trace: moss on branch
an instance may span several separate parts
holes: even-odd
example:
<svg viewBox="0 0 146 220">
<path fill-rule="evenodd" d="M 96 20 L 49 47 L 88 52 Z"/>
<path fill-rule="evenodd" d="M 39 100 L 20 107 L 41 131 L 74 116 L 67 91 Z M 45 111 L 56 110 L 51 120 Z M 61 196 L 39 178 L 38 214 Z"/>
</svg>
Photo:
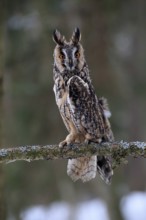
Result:
<svg viewBox="0 0 146 220">
<path fill-rule="evenodd" d="M 20 160 L 24 160 L 30 162 L 36 160 L 44 160 L 65 159 L 81 157 L 95 155 L 104 155 L 112 157 L 113 161 L 113 168 L 117 167 L 119 164 L 127 162 L 125 158 L 128 156 L 139 157 L 146 157 L 146 143 L 144 142 L 127 142 L 121 141 L 119 142 L 115 142 L 111 143 L 107 142 L 106 143 L 98 144 L 92 143 L 87 145 L 83 144 L 75 144 L 70 146 L 66 146 L 60 149 L 58 145 L 44 145 L 24 146 L 9 148 L 5 148 L 0 150 L 0 163 L 8 163 Z"/>
</svg>

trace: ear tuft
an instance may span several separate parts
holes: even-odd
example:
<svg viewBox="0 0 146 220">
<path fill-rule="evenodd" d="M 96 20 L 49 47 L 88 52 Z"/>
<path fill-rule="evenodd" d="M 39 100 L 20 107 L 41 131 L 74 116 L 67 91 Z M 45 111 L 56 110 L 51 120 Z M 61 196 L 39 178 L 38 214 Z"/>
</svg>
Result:
<svg viewBox="0 0 146 220">
<path fill-rule="evenodd" d="M 59 45 L 64 45 L 64 41 L 65 41 L 64 35 L 63 37 L 58 30 L 54 30 L 53 34 L 53 38 L 54 42 L 58 44 Z"/>
<path fill-rule="evenodd" d="M 71 39 L 73 43 L 77 44 L 81 39 L 81 35 L 80 30 L 77 26 L 74 31 Z"/>
</svg>

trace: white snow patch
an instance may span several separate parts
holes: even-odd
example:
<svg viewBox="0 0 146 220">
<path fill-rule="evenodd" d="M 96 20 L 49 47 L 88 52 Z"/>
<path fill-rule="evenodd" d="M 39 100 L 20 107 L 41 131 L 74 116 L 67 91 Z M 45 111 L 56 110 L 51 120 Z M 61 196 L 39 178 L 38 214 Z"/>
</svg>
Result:
<svg viewBox="0 0 146 220">
<path fill-rule="evenodd" d="M 77 220 L 109 220 L 108 211 L 106 205 L 102 200 L 98 199 L 94 199 L 84 202 L 78 203 L 74 205 L 64 202 L 57 202 L 53 203 L 49 206 L 46 206 L 40 205 L 29 208 L 23 211 L 20 216 L 22 220 L 68 220 L 72 219 Z M 124 220 L 146 220 L 146 192 L 134 192 L 127 195 L 122 198 L 120 204 L 120 208 L 124 218 Z"/>
<path fill-rule="evenodd" d="M 100 219 L 105 220 L 109 220 L 107 209 L 105 203 L 98 199 L 94 200 L 93 200 L 86 202 L 84 202 L 79 205 L 77 209 L 76 216 L 75 220 L 102 220 Z"/>
<path fill-rule="evenodd" d="M 122 198 L 121 203 L 121 210 L 123 214 L 125 220 L 146 220 L 146 193 L 144 192 L 133 192 L 135 193 L 130 193 L 130 194 Z"/>
<path fill-rule="evenodd" d="M 68 220 L 69 218 L 69 205 L 67 203 L 61 202 L 57 202 L 47 207 L 43 206 L 35 206 L 26 210 L 21 213 L 21 219 L 24 220 Z"/>
<path fill-rule="evenodd" d="M 73 216 L 74 218 L 74 220 L 101 220 L 99 219 L 105 220 L 109 220 L 107 211 L 106 206 L 101 200 L 91 200 L 91 201 L 80 203 L 72 207 L 72 206 L 64 202 L 53 203 L 53 204 L 47 207 L 43 206 L 35 206 L 26 210 L 21 213 L 21 219 L 24 220 L 70 220 L 70 217 Z"/>
</svg>

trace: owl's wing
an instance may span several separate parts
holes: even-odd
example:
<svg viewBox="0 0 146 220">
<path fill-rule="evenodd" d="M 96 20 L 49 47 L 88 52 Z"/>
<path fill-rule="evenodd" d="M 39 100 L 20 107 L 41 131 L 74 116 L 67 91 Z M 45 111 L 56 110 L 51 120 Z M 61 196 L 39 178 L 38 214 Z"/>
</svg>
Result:
<svg viewBox="0 0 146 220">
<path fill-rule="evenodd" d="M 110 126 L 109 118 L 111 117 L 111 113 L 106 99 L 102 97 L 103 98 L 99 98 L 98 100 L 98 104 L 102 110 L 102 111 L 104 115 L 103 119 L 104 117 L 104 119 L 105 135 L 103 139 L 103 141 L 114 141 L 114 137 L 113 133 L 111 129 L 111 124 Z"/>
<path fill-rule="evenodd" d="M 72 76 L 68 82 L 68 96 L 67 98 L 70 108 L 72 120 L 78 132 L 82 133 L 88 137 L 88 139 L 98 141 L 98 139 L 101 139 L 104 134 L 105 131 L 104 126 L 103 116 L 103 112 L 101 112 L 100 107 L 98 110 L 97 99 L 97 98 L 95 94 L 92 90 L 93 89 L 89 88 L 88 84 L 84 82 L 81 78 L 77 76 Z"/>
</svg>

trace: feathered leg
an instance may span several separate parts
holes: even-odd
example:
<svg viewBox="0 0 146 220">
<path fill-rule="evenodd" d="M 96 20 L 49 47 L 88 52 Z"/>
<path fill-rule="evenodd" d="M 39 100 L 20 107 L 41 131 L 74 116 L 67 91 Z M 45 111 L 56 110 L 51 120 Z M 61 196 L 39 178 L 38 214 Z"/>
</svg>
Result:
<svg viewBox="0 0 146 220">
<path fill-rule="evenodd" d="M 96 156 L 91 156 L 93 157 L 87 157 L 75 159 L 69 159 L 67 167 L 67 174 L 70 176 L 73 181 L 78 181 L 76 180 L 80 179 L 84 182 L 86 182 L 94 178 L 95 178 L 97 169 L 97 163 Z"/>
</svg>

